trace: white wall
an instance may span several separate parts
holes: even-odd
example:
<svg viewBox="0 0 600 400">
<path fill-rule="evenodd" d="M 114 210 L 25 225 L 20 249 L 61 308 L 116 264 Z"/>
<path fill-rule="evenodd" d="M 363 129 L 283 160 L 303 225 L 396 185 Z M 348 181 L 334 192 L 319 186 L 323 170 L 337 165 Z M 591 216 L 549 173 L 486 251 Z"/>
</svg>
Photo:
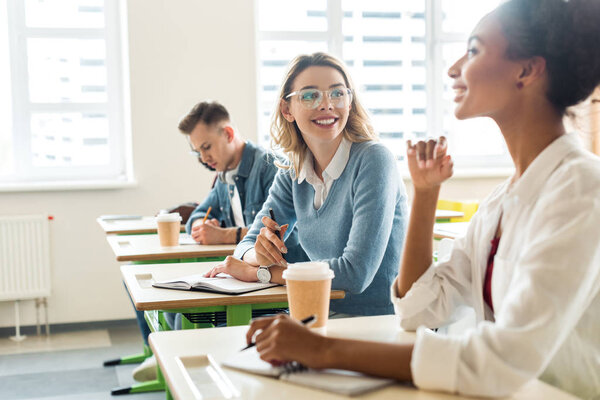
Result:
<svg viewBox="0 0 600 400">
<path fill-rule="evenodd" d="M 50 323 L 59 323 L 132 318 L 134 314 L 121 282 L 119 267 L 95 219 L 98 215 L 128 213 L 150 215 L 159 209 L 185 201 L 200 200 L 207 194 L 212 177 L 189 155 L 186 141 L 176 128 L 178 120 L 198 101 L 209 98 L 221 101 L 228 107 L 244 136 L 255 141 L 257 124 L 254 16 L 253 1 L 238 0 L 200 1 L 196 0 L 129 0 L 128 8 L 132 126 L 134 169 L 138 185 L 129 189 L 7 193 L 0 193 L 0 214 L 48 213 L 56 217 L 51 224 L 52 240 L 52 278 L 53 294 L 49 301 Z M 478 179 L 474 180 L 453 180 L 443 188 L 442 197 L 458 199 L 481 199 L 501 180 Z M 0 303 L 0 327 L 12 326 L 14 322 L 12 303 Z M 34 306 L 29 302 L 22 305 L 22 323 L 35 324 Z"/>
</svg>

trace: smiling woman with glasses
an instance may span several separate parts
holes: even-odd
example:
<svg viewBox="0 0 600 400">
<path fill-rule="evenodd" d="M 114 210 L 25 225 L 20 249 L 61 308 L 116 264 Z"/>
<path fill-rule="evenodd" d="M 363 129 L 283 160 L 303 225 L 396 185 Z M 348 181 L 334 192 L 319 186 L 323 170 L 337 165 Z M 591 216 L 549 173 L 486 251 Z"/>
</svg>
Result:
<svg viewBox="0 0 600 400">
<path fill-rule="evenodd" d="M 280 101 L 274 115 L 271 130 L 273 141 L 283 150 L 290 160 L 290 164 L 282 165 L 275 179 L 268 198 L 247 235 L 236 249 L 235 255 L 254 267 L 268 267 L 270 281 L 283 284 L 282 273 L 289 259 L 289 248 L 283 243 L 290 229 L 297 229 L 302 246 L 310 260 L 326 261 L 335 274 L 331 288 L 346 290 L 346 299 L 332 301 L 330 309 L 338 315 L 377 315 L 393 313 L 388 287 L 394 279 L 402 248 L 407 212 L 405 189 L 398 173 L 395 159 L 389 150 L 376 141 L 376 135 L 365 110 L 359 102 L 346 68 L 341 61 L 323 52 L 296 57 L 291 63 L 280 92 Z M 212 273 L 227 272 L 243 280 L 243 276 L 225 268 L 216 268 Z M 278 221 L 269 218 L 269 209 L 273 210 Z"/>
</svg>

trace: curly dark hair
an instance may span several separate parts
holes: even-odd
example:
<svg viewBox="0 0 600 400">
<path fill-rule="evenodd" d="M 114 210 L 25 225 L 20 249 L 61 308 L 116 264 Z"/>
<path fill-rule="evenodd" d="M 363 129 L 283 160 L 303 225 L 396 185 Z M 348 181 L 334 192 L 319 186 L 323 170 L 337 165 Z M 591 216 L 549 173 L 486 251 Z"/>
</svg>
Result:
<svg viewBox="0 0 600 400">
<path fill-rule="evenodd" d="M 543 57 L 546 61 L 547 72 L 549 81 L 547 95 L 548 99 L 560 113 L 565 113 L 567 108 L 587 99 L 600 83 L 600 0 L 510 0 L 498 7 L 496 12 L 508 42 L 507 57 L 513 60 L 525 59 L 536 56 Z"/>
<path fill-rule="evenodd" d="M 200 121 L 208 126 L 211 126 L 223 121 L 230 121 L 230 115 L 226 108 L 221 104 L 215 101 L 202 101 L 204 102 L 197 103 L 187 115 L 183 117 L 179 123 L 178 128 L 182 133 L 189 135 Z"/>
</svg>

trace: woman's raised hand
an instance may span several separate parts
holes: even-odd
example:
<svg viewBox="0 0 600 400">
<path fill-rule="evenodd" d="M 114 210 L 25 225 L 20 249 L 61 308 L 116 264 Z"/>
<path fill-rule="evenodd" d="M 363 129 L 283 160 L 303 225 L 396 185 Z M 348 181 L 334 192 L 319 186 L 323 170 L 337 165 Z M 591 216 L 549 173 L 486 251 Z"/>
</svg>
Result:
<svg viewBox="0 0 600 400">
<path fill-rule="evenodd" d="M 451 177 L 453 173 L 453 162 L 450 155 L 446 155 L 447 149 L 447 139 L 442 135 L 438 140 L 432 139 L 425 141 L 420 141 L 413 145 L 409 139 L 407 142 L 407 161 L 413 184 L 416 189 L 429 189 L 439 187 L 441 183 Z"/>
</svg>

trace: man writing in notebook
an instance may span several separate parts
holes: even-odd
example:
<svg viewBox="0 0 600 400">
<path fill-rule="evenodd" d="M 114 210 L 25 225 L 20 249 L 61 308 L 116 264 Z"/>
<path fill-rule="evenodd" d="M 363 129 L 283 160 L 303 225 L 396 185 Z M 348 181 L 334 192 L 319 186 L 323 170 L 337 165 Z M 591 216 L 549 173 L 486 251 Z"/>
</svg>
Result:
<svg viewBox="0 0 600 400">
<path fill-rule="evenodd" d="M 278 168 L 274 163 L 284 162 L 263 148 L 241 138 L 237 130 L 232 123 L 229 113 L 225 107 L 216 101 L 205 101 L 196 104 L 180 122 L 178 126 L 179 131 L 186 136 L 193 155 L 197 156 L 202 163 L 217 171 L 218 178 L 205 200 L 196 207 L 187 221 L 186 230 L 196 242 L 203 244 L 236 244 L 244 237 L 264 203 Z M 288 250 L 288 258 L 292 261 L 306 261 L 306 256 L 299 242 L 296 228 L 287 238 L 285 243 Z M 134 378 L 139 381 L 151 380 L 156 378 L 155 360 L 148 359 L 134 371 Z M 146 344 L 149 331 L 142 315 L 138 319 Z M 232 257 L 227 257 L 225 263 L 232 265 L 245 263 Z M 172 313 L 167 318 L 174 318 Z M 179 323 L 174 323 L 176 329 Z"/>
</svg>

